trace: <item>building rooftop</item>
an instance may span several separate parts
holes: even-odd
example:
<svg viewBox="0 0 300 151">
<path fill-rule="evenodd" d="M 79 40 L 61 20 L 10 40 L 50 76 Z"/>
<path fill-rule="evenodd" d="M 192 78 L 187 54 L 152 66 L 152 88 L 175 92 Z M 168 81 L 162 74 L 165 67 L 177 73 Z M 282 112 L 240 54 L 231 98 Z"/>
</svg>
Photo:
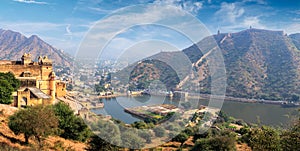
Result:
<svg viewBox="0 0 300 151">
<path fill-rule="evenodd" d="M 24 90 L 27 90 L 28 89 L 32 94 L 38 98 L 43 99 L 51 99 L 51 96 L 48 95 L 41 91 L 40 89 L 32 87 L 29 87 Z"/>
</svg>

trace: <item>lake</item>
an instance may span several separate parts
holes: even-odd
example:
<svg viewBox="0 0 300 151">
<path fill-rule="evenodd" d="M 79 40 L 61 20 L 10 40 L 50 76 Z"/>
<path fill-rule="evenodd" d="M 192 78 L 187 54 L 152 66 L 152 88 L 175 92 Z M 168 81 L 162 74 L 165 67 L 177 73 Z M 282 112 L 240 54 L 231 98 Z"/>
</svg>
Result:
<svg viewBox="0 0 300 151">
<path fill-rule="evenodd" d="M 242 119 L 247 122 L 256 123 L 259 119 L 262 124 L 270 125 L 275 126 L 284 126 L 288 125 L 291 120 L 289 117 L 289 115 L 296 112 L 298 108 L 285 108 L 278 105 L 270 104 L 250 103 L 246 103 L 230 101 L 224 101 L 223 105 L 221 110 L 230 116 L 238 119 Z M 122 121 L 129 124 L 136 121 L 140 121 L 140 119 L 136 118 L 125 112 L 124 113 L 124 108 L 127 108 L 139 106 L 155 104 L 161 104 L 163 103 L 168 104 L 172 104 L 177 105 L 181 103 L 179 100 L 171 100 L 171 99 L 158 96 L 140 96 L 136 97 L 120 97 L 108 99 L 102 99 L 101 101 L 105 104 L 104 108 L 91 110 L 95 113 L 98 114 L 110 115 L 114 118 Z M 185 100 L 196 104 L 207 105 L 209 101 L 207 100 Z"/>
</svg>

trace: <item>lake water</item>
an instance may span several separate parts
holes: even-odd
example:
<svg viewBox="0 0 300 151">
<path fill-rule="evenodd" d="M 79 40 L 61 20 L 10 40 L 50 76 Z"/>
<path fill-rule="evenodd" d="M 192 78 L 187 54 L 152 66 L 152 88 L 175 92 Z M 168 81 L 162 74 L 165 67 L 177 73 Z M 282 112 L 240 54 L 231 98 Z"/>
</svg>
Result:
<svg viewBox="0 0 300 151">
<path fill-rule="evenodd" d="M 229 101 L 224 101 L 223 105 L 221 110 L 227 114 L 233 117 L 238 119 L 242 119 L 247 122 L 256 123 L 259 119 L 262 124 L 277 126 L 286 126 L 291 121 L 289 117 L 290 114 L 296 113 L 297 108 L 285 108 L 278 105 L 269 104 L 251 103 L 245 103 Z M 125 112 L 124 113 L 124 108 L 127 108 L 139 106 L 155 104 L 161 104 L 163 103 L 168 104 L 172 104 L 177 105 L 181 103 L 179 100 L 171 100 L 167 98 L 156 96 L 141 96 L 137 97 L 122 97 L 107 99 L 100 100 L 106 105 L 101 109 L 97 109 L 91 110 L 97 114 L 111 115 L 112 117 L 120 120 L 126 123 L 132 123 L 141 120 L 136 118 Z M 193 103 L 191 104 L 196 104 L 207 105 L 209 101 L 205 100 L 185 100 Z"/>
</svg>

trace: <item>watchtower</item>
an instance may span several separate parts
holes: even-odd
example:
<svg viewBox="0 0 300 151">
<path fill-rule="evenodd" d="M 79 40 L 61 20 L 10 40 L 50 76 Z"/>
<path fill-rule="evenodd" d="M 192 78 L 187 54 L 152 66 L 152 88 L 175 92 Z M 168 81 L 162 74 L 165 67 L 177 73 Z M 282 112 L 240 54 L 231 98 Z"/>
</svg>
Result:
<svg viewBox="0 0 300 151">
<path fill-rule="evenodd" d="M 31 54 L 23 53 L 25 54 L 21 57 L 22 63 L 22 65 L 30 65 L 28 64 L 32 63 L 31 56 L 32 58 Z"/>
</svg>

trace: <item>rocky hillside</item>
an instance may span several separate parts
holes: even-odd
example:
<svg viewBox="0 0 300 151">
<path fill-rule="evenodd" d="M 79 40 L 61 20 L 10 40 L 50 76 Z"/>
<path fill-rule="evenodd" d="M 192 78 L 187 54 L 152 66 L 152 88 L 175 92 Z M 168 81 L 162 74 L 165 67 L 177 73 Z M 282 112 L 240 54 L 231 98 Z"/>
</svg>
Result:
<svg viewBox="0 0 300 151">
<path fill-rule="evenodd" d="M 55 48 L 45 42 L 37 36 L 35 35 L 30 36 L 29 38 L 17 32 L 12 31 L 10 30 L 6 30 L 0 29 L 0 59 L 3 60 L 19 60 L 24 53 L 30 53 L 36 58 L 32 58 L 36 61 L 39 56 L 44 56 L 46 55 L 53 60 L 55 65 L 60 65 L 69 66 L 71 62 L 71 58 L 67 55 L 62 52 L 62 51 Z"/>
<path fill-rule="evenodd" d="M 210 63 L 209 56 L 212 55 L 215 50 L 210 51 L 213 44 L 208 40 L 213 38 L 223 54 L 227 77 L 227 84 L 226 95 L 230 96 L 252 98 L 270 99 L 274 100 L 285 99 L 291 99 L 292 96 L 296 94 L 300 94 L 300 70 L 300 53 L 299 49 L 300 45 L 300 34 L 296 34 L 288 36 L 281 31 L 275 31 L 255 29 L 250 29 L 235 33 L 221 33 L 204 39 L 197 44 L 202 50 L 204 54 L 203 55 L 195 45 L 183 50 L 183 51 L 193 64 L 194 74 L 188 76 L 177 85 L 183 88 L 185 84 L 192 88 L 191 83 L 200 84 L 200 91 L 203 93 L 210 93 L 210 75 L 213 74 L 209 71 L 208 64 Z M 172 56 L 173 52 L 167 55 L 162 53 L 157 55 L 161 58 L 165 58 L 162 56 Z"/>
<path fill-rule="evenodd" d="M 228 33 L 215 35 L 213 36 L 222 52 L 226 68 L 227 78 L 227 89 L 226 94 L 230 96 L 253 98 L 274 99 L 274 100 L 281 99 L 288 99 L 294 94 L 299 94 L 299 81 L 300 77 L 299 66 L 300 53 L 294 42 L 300 39 L 295 36 L 294 40 L 286 35 L 281 31 L 275 31 L 255 29 L 249 29 L 235 33 Z M 199 69 L 201 74 L 207 69 L 207 64 L 203 63 L 195 68 Z M 191 47 L 183 51 L 190 56 L 187 52 L 191 53 Z M 204 45 L 200 41 L 197 45 Z M 198 81 L 202 83 L 206 81 Z"/>
</svg>

